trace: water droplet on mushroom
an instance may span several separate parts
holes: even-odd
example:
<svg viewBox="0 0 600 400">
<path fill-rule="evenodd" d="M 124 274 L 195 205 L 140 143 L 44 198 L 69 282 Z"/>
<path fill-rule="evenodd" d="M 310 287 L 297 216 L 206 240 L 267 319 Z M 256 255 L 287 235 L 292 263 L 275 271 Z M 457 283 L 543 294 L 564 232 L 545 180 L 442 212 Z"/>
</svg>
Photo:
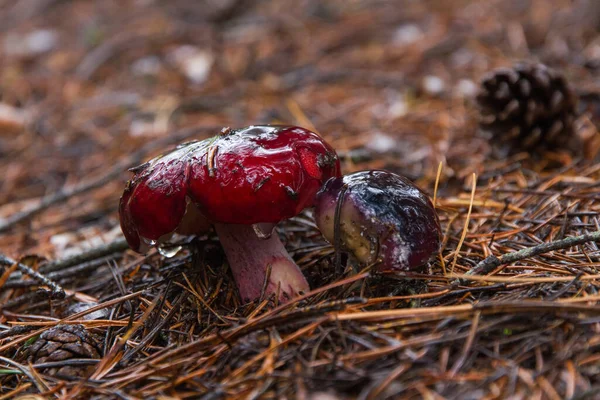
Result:
<svg viewBox="0 0 600 400">
<path fill-rule="evenodd" d="M 159 246 L 158 248 L 158 252 L 163 256 L 167 258 L 171 258 L 175 256 L 182 248 L 182 246 Z"/>
<path fill-rule="evenodd" d="M 154 246 L 158 243 L 157 242 L 156 240 L 149 239 L 144 237 L 140 238 L 142 239 L 143 243 L 149 246 Z"/>
</svg>

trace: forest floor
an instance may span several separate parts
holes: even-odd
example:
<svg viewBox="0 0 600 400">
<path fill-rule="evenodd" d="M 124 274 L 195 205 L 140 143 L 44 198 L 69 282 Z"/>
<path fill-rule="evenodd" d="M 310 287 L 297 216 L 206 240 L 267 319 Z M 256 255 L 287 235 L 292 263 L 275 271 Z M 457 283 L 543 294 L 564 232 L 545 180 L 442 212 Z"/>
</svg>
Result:
<svg viewBox="0 0 600 400">
<path fill-rule="evenodd" d="M 465 399 L 600 399 L 600 249 L 592 240 L 495 266 L 482 274 L 464 275 L 484 259 L 600 230 L 598 134 L 600 115 L 600 5 L 596 0 L 384 1 L 373 0 L 191 1 L 180 0 L 0 1 L 0 251 L 6 264 L 0 272 L 0 398 L 116 398 L 130 399 L 215 398 L 381 399 L 388 398 Z M 442 249 L 424 272 L 375 274 L 363 266 L 349 264 L 342 276 L 335 274 L 333 247 L 322 238 L 308 212 L 279 226 L 284 242 L 308 278 L 313 291 L 283 306 L 267 300 L 243 305 L 238 296 L 217 237 L 211 235 L 190 240 L 170 259 L 154 251 L 142 256 L 124 247 L 118 219 L 118 202 L 132 167 L 185 141 L 210 137 L 223 128 L 270 123 L 296 124 L 319 132 L 339 153 L 344 173 L 382 167 L 409 177 L 434 198 L 444 233 Z M 489 71 L 525 60 L 543 63 L 563 73 L 581 99 L 578 134 L 587 138 L 585 152 L 514 152 L 504 159 L 495 155 L 494 142 L 480 132 L 475 98 L 481 78 Z M 16 259 L 64 288 L 20 274 Z"/>
</svg>

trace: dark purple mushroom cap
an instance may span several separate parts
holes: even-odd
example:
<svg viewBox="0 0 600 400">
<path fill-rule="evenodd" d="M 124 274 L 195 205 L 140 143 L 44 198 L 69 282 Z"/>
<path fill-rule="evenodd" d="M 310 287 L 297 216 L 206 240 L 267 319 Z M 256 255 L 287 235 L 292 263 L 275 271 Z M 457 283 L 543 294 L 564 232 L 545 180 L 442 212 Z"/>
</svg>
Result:
<svg viewBox="0 0 600 400">
<path fill-rule="evenodd" d="M 317 196 L 315 218 L 318 226 L 326 239 L 335 245 L 336 207 L 339 213 L 339 244 L 342 250 L 350 252 L 362 263 L 371 264 L 379 261 L 377 270 L 414 270 L 425 264 L 439 249 L 441 241 L 441 231 L 437 214 L 428 196 L 406 178 L 387 171 L 376 170 L 358 172 L 338 178 L 329 179 Z"/>
</svg>

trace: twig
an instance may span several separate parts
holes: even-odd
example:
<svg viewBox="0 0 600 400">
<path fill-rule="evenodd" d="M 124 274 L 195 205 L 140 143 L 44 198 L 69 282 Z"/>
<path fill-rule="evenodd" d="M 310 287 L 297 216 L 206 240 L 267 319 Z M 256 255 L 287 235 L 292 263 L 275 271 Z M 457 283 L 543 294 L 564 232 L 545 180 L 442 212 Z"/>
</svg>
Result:
<svg viewBox="0 0 600 400">
<path fill-rule="evenodd" d="M 474 172 L 472 175 L 472 187 L 470 199 L 467 213 L 463 230 L 457 247 L 455 251 L 452 264 L 450 270 L 453 274 L 458 258 L 461 249 L 467 234 L 469 226 L 469 223 L 474 201 L 477 182 L 477 176 Z"/>
<path fill-rule="evenodd" d="M 476 336 L 479 325 L 481 315 L 481 311 L 476 311 L 472 319 L 471 326 L 467 340 L 465 342 L 461 356 L 457 359 L 450 372 L 450 375 L 454 377 L 460 370 L 464 364 L 472 347 L 474 341 Z"/>
<path fill-rule="evenodd" d="M 100 268 L 103 265 L 114 259 L 111 257 L 101 257 L 78 265 L 53 272 L 47 273 L 47 278 L 55 281 L 59 281 L 66 278 L 74 276 L 80 278 L 82 273 Z M 26 280 L 22 280 L 22 273 L 14 273 L 11 277 L 4 285 L 0 285 L 3 288 L 23 288 L 37 285 L 37 281 L 32 279 Z"/>
<path fill-rule="evenodd" d="M 51 195 L 45 197 L 36 205 L 26 210 L 14 214 L 5 219 L 0 222 L 0 232 L 4 232 L 19 222 L 26 220 L 55 204 L 63 202 L 70 198 L 94 189 L 103 186 L 121 174 L 125 168 L 123 163 L 119 163 L 106 174 L 96 179 L 87 181 L 68 189 L 64 189 Z"/>
<path fill-rule="evenodd" d="M 123 238 L 118 238 L 112 242 L 84 251 L 83 252 L 64 259 L 51 262 L 40 267 L 40 271 L 44 273 L 52 272 L 64 269 L 90 261 L 116 253 L 118 253 L 128 249 L 127 241 Z"/>
<path fill-rule="evenodd" d="M 24 303 L 31 302 L 40 298 L 41 298 L 42 294 L 40 291 L 32 291 L 26 293 L 22 295 L 11 299 L 2 304 L 0 308 L 7 309 L 19 306 Z"/>
<path fill-rule="evenodd" d="M 24 374 L 34 383 L 40 392 L 44 392 L 48 390 L 48 386 L 40 379 L 36 379 L 35 373 L 34 375 L 29 368 L 14 361 L 8 358 L 0 356 L 0 361 L 5 363 L 20 370 Z"/>
<path fill-rule="evenodd" d="M 61 299 L 65 297 L 65 293 L 62 287 L 55 282 L 51 280 L 45 276 L 26 265 L 18 262 L 0 253 L 0 264 L 4 265 L 9 266 L 16 264 L 18 269 L 24 274 L 26 274 L 32 277 L 37 280 L 41 283 L 51 288 L 51 297 L 55 299 Z"/>
<path fill-rule="evenodd" d="M 264 280 L 263 285 L 261 290 L 261 294 L 259 298 L 259 303 L 260 303 L 264 300 L 267 288 L 270 281 L 271 274 L 272 270 L 272 263 L 268 263 L 270 264 L 267 264 L 267 269 Z"/>
<path fill-rule="evenodd" d="M 121 237 L 109 243 L 96 247 L 90 249 L 61 260 L 53 261 L 39 267 L 39 273 L 48 274 L 48 278 L 53 280 L 62 278 L 85 270 L 91 268 L 99 262 L 109 261 L 106 257 L 112 254 L 124 251 L 129 247 L 125 239 Z M 20 273 L 17 272 L 11 275 L 10 280 L 3 286 L 7 288 L 22 287 L 27 287 L 35 284 L 30 281 L 17 281 L 21 278 Z M 77 266 L 77 268 L 72 268 L 66 272 L 66 268 Z M 56 271 L 63 271 L 60 273 L 53 273 Z"/>
<path fill-rule="evenodd" d="M 55 204 L 64 202 L 71 198 L 103 186 L 119 176 L 128 168 L 132 165 L 140 163 L 145 156 L 156 149 L 181 140 L 204 131 L 211 130 L 219 131 L 215 126 L 208 127 L 186 128 L 159 140 L 149 143 L 130 155 L 126 160 L 117 163 L 106 173 L 94 179 L 91 179 L 43 198 L 38 204 L 26 210 L 14 214 L 0 221 L 0 233 L 9 229 L 21 222 L 27 220 Z"/>
<path fill-rule="evenodd" d="M 0 339 L 2 339 L 6 338 L 10 336 L 15 336 L 28 333 L 29 332 L 36 329 L 38 327 L 33 326 L 23 325 L 16 325 L 4 331 L 0 332 Z"/>
<path fill-rule="evenodd" d="M 156 336 L 171 319 L 176 312 L 179 311 L 179 307 L 182 301 L 185 297 L 184 295 L 180 295 L 172 304 L 171 309 L 163 319 L 145 336 L 142 339 L 137 345 L 126 352 L 123 356 L 120 362 L 125 363 L 134 355 L 140 351 L 151 342 Z M 163 298 L 163 302 L 166 295 L 166 290 Z M 157 315 L 161 313 L 159 308 Z"/>
<path fill-rule="evenodd" d="M 548 301 L 553 301 L 558 299 L 564 294 L 568 292 L 571 287 L 579 281 L 582 275 L 581 271 L 580 273 L 578 273 L 574 279 L 562 288 L 547 298 L 545 299 Z"/>
<path fill-rule="evenodd" d="M 65 366 L 71 366 L 92 365 L 99 364 L 100 360 L 99 359 L 79 358 L 74 358 L 58 361 L 47 362 L 35 364 L 31 365 L 37 369 L 53 368 Z"/>
<path fill-rule="evenodd" d="M 560 240 L 541 244 L 514 252 L 505 254 L 499 257 L 492 255 L 487 257 L 466 273 L 466 275 L 473 275 L 488 274 L 498 267 L 502 265 L 508 264 L 538 255 L 557 250 L 564 249 L 594 241 L 600 241 L 600 230 L 592 233 L 586 234 L 579 236 L 570 237 Z"/>
</svg>

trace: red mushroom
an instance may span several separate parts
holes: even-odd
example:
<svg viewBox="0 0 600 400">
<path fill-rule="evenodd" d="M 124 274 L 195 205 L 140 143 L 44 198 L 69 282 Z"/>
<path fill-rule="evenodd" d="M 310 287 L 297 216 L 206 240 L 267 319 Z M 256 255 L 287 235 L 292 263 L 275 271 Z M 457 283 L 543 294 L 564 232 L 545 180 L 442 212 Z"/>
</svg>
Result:
<svg viewBox="0 0 600 400">
<path fill-rule="evenodd" d="M 266 282 L 266 295 L 279 292 L 279 300 L 284 301 L 309 288 L 304 276 L 286 251 L 277 234 L 270 235 L 274 227 L 279 221 L 295 216 L 305 208 L 313 206 L 316 194 L 326 180 L 340 175 L 339 161 L 335 151 L 315 133 L 299 127 L 275 126 L 252 126 L 238 130 L 225 129 L 216 137 L 181 145 L 172 152 L 154 159 L 132 170 L 136 174 L 126 187 L 120 203 L 120 215 L 121 227 L 130 246 L 138 252 L 144 252 L 151 246 L 158 244 L 173 232 L 187 234 L 204 232 L 213 224 L 222 244 L 242 298 L 247 301 L 259 298 Z"/>
</svg>

